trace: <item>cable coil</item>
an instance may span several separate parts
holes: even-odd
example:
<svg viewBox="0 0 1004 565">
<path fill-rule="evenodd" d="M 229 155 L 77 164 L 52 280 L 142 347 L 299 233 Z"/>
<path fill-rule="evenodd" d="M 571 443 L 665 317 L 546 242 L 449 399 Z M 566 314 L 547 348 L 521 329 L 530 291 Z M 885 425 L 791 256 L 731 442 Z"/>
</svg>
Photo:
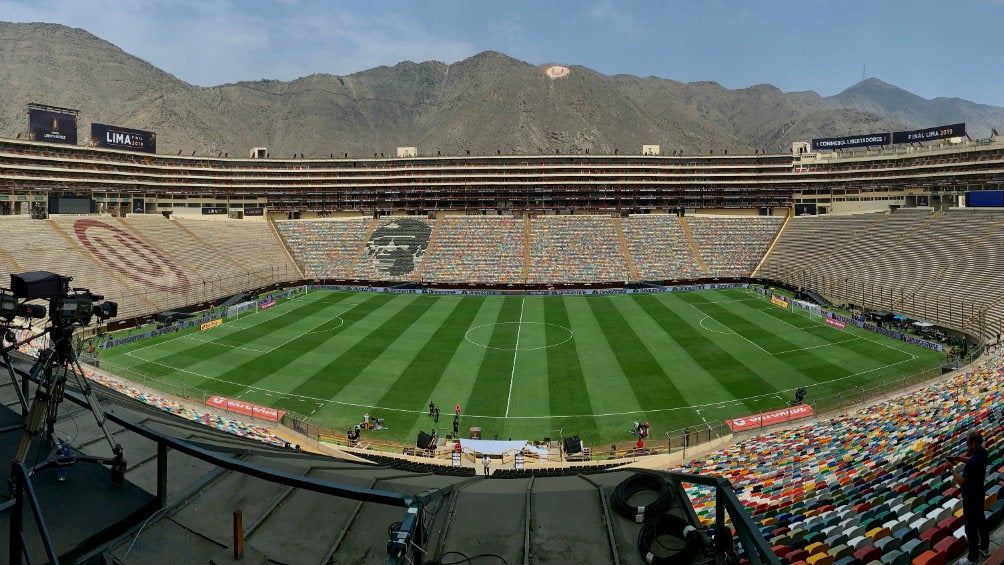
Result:
<svg viewBox="0 0 1004 565">
<path fill-rule="evenodd" d="M 672 514 L 662 514 L 645 521 L 639 533 L 638 540 L 639 551 L 646 562 L 651 565 L 690 565 L 701 550 L 700 532 L 686 520 Z M 667 555 L 658 556 L 654 554 L 653 547 L 659 539 L 658 547 Z"/>
<path fill-rule="evenodd" d="M 639 473 L 627 478 L 616 486 L 611 496 L 611 507 L 616 513 L 637 523 L 644 523 L 646 515 L 657 516 L 664 513 L 673 502 L 675 490 L 671 484 L 659 477 L 652 475 Z M 627 502 L 633 495 L 646 490 L 658 493 L 655 500 L 646 505 L 638 506 L 632 506 Z"/>
</svg>

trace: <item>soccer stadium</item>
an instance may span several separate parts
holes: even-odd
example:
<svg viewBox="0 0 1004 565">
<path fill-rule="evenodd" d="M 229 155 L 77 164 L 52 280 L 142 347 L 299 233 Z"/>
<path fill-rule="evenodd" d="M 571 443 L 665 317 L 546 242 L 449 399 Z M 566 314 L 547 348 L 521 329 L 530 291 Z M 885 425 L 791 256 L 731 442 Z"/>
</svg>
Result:
<svg viewBox="0 0 1004 565">
<path fill-rule="evenodd" d="M 4 372 L 1 447 L 13 464 L 3 476 L 12 487 L 0 504 L 8 534 L 0 544 L 12 563 L 467 563 L 776 563 L 818 565 L 954 563 L 967 552 L 961 500 L 947 456 L 961 454 L 973 429 L 990 439 L 984 513 L 993 530 L 1004 520 L 1002 430 L 1004 363 L 999 354 L 1004 308 L 1004 138 L 971 139 L 957 123 L 913 132 L 808 140 L 779 155 L 662 155 L 658 145 L 612 155 L 433 156 L 402 146 L 392 158 L 274 159 L 260 146 L 243 158 L 164 155 L 142 149 L 40 141 L 44 134 L 0 139 L 0 279 L 3 283 Z M 41 124 L 72 123 L 64 108 L 32 107 Z"/>
</svg>

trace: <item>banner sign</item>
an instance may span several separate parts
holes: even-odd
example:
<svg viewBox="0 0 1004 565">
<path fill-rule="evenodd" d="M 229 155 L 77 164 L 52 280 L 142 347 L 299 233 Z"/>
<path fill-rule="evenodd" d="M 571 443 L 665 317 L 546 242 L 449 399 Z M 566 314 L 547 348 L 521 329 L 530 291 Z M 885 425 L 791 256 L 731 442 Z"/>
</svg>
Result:
<svg viewBox="0 0 1004 565">
<path fill-rule="evenodd" d="M 206 405 L 228 411 L 250 416 L 256 418 L 277 422 L 285 415 L 286 411 L 254 404 L 234 399 L 218 396 L 213 396 L 206 400 Z"/>
<path fill-rule="evenodd" d="M 156 136 L 155 132 L 127 128 L 97 123 L 91 123 L 91 141 L 97 147 L 154 153 L 156 152 Z"/>
<path fill-rule="evenodd" d="M 813 304 L 811 308 L 801 301 L 792 301 L 790 306 L 816 312 L 816 310 L 827 318 L 841 322 L 847 325 L 853 325 L 871 332 L 880 333 L 889 337 L 932 350 L 942 352 L 943 348 L 941 343 L 926 340 L 900 332 L 894 331 L 871 324 L 867 324 L 860 320 L 847 317 L 831 311 L 819 309 Z M 779 297 L 764 287 L 756 285 L 750 285 L 751 288 L 765 296 L 770 296 L 772 303 Z"/>
<path fill-rule="evenodd" d="M 962 137 L 966 135 L 965 123 L 957 123 L 959 124 L 946 125 L 918 130 L 899 132 L 893 132 L 892 142 L 897 144 L 904 143 L 920 142 L 938 139 L 957 137 Z"/>
<path fill-rule="evenodd" d="M 511 295 L 538 296 L 561 296 L 649 293 L 660 293 L 739 288 L 746 288 L 749 283 L 714 283 L 710 284 L 667 286 L 654 286 L 642 288 L 618 288 L 585 290 L 569 289 L 501 291 L 497 290 L 434 289 L 419 289 L 412 292 L 434 295 L 457 295 L 480 296 Z M 350 290 L 370 292 L 392 292 L 382 287 L 367 287 L 347 285 L 328 285 L 326 286 L 316 286 L 312 288 L 323 288 L 337 290 Z"/>
<path fill-rule="evenodd" d="M 813 408 L 806 404 L 801 404 L 796 406 L 734 419 L 725 421 L 733 432 L 754 429 L 779 423 L 812 416 L 814 412 Z"/>
<path fill-rule="evenodd" d="M 965 193 L 966 207 L 1004 207 L 1004 191 L 999 191 L 988 190 L 986 191 L 969 191 Z"/>
<path fill-rule="evenodd" d="M 877 133 L 834 138 L 820 138 L 811 140 L 811 145 L 813 150 L 841 149 L 847 148 L 882 145 L 889 145 L 891 141 L 891 134 L 887 132 Z"/>
<path fill-rule="evenodd" d="M 244 216 L 264 216 L 264 208 L 260 207 L 244 207 Z"/>
<path fill-rule="evenodd" d="M 788 308 L 789 303 L 786 301 L 775 295 L 771 295 L 771 303 L 777 306 L 784 308 Z"/>
<path fill-rule="evenodd" d="M 222 325 L 222 319 L 217 319 L 201 324 L 200 327 L 200 331 L 205 331 Z"/>
<path fill-rule="evenodd" d="M 227 208 L 223 207 L 202 207 L 201 211 L 203 215 L 223 215 L 227 214 Z"/>
<path fill-rule="evenodd" d="M 105 349 L 116 346 L 134 342 L 172 332 L 176 332 L 182 329 L 199 325 L 199 326 L 208 321 L 222 318 L 223 313 L 214 313 L 195 319 L 180 321 L 170 326 L 126 336 L 121 338 L 112 339 L 101 344 L 101 349 Z"/>
<path fill-rule="evenodd" d="M 270 298 L 259 303 L 259 310 L 265 310 L 274 307 L 277 303 L 276 299 Z"/>
<path fill-rule="evenodd" d="M 142 198 L 133 198 L 132 203 L 132 213 L 137 214 L 145 212 L 145 200 Z"/>
<path fill-rule="evenodd" d="M 843 322 L 830 317 L 825 318 L 825 323 L 835 328 L 842 330 L 846 328 L 846 324 Z"/>
<path fill-rule="evenodd" d="M 34 109 L 29 109 L 29 138 L 35 141 L 52 143 L 77 144 L 77 132 L 76 115 L 67 113 Z"/>
</svg>

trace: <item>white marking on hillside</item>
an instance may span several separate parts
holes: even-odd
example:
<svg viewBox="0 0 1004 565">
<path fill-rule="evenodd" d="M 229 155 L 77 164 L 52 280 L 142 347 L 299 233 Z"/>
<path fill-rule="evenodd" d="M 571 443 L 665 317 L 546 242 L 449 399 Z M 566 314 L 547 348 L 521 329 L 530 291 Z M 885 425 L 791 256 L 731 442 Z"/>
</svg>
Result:
<svg viewBox="0 0 1004 565">
<path fill-rule="evenodd" d="M 545 69 L 545 75 L 549 78 L 553 80 L 555 79 L 567 77 L 571 72 L 569 68 L 565 66 L 559 65 L 553 65 Z"/>
</svg>

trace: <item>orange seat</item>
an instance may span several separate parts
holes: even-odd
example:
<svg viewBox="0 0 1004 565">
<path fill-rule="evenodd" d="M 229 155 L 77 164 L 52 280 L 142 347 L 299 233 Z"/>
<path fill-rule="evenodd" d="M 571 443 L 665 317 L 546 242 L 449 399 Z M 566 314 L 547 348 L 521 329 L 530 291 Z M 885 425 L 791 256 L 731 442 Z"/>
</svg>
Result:
<svg viewBox="0 0 1004 565">
<path fill-rule="evenodd" d="M 807 565 L 833 565 L 834 561 L 833 556 L 826 553 L 818 553 L 809 556 L 806 560 Z M 944 565 L 944 563 L 940 564 Z"/>
<path fill-rule="evenodd" d="M 912 561 L 912 565 L 946 565 L 946 555 L 942 552 L 928 550 L 915 557 Z"/>
</svg>

